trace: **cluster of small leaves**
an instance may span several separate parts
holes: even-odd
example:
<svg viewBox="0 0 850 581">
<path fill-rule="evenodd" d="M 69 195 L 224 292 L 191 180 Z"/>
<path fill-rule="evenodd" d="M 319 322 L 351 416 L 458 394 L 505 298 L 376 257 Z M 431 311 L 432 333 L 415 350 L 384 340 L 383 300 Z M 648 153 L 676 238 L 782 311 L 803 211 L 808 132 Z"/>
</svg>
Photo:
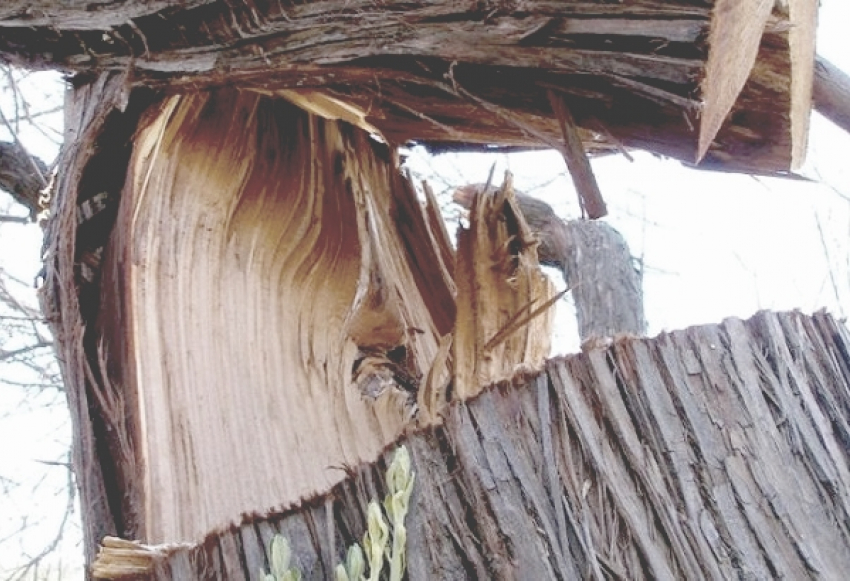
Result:
<svg viewBox="0 0 850 581">
<path fill-rule="evenodd" d="M 409 509 L 409 503 L 415 479 L 408 450 L 405 446 L 399 446 L 386 473 L 387 494 L 383 503 L 383 511 L 380 503 L 374 500 L 370 502 L 367 511 L 367 529 L 361 545 L 356 543 L 349 547 L 344 563 L 338 564 L 335 569 L 335 581 L 379 581 L 382 577 L 394 581 L 401 581 L 406 565 L 406 530 L 404 521 Z M 265 581 L 299 581 L 302 573 L 295 567 L 290 567 L 291 551 L 288 540 L 281 535 L 275 535 L 271 544 L 271 573 L 261 572 L 261 578 Z"/>
<path fill-rule="evenodd" d="M 406 528 L 404 522 L 409 509 L 409 502 L 415 480 L 415 474 L 411 469 L 411 462 L 408 450 L 405 446 L 399 446 L 386 473 L 386 482 L 388 491 L 383 504 L 383 512 L 378 501 L 371 501 L 367 510 L 367 529 L 362 542 L 362 549 L 357 543 L 348 549 L 345 563 L 337 565 L 335 571 L 336 581 L 379 581 L 385 565 L 389 565 L 388 577 L 390 581 L 401 581 L 405 568 Z M 369 566 L 369 576 L 365 578 L 364 550 Z"/>
</svg>

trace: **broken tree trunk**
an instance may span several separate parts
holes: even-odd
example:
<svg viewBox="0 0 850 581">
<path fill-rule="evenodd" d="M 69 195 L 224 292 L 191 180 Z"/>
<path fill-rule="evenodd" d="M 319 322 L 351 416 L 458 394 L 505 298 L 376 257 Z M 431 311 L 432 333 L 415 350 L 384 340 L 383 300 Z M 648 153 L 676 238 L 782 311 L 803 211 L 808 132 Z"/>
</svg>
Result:
<svg viewBox="0 0 850 581">
<path fill-rule="evenodd" d="M 512 376 L 516 370 L 541 365 L 549 349 L 550 332 L 545 315 L 515 324 L 551 296 L 551 289 L 528 246 L 514 244 L 515 235 L 528 230 L 511 205 L 509 183 L 494 200 L 481 199 L 481 218 L 472 222 L 473 243 L 464 254 L 484 277 L 455 295 L 456 261 L 431 196 L 423 209 L 411 184 L 399 173 L 393 151 L 357 126 L 318 117 L 280 97 L 230 89 L 164 97 L 139 91 L 127 96 L 121 76 L 106 75 L 69 93 L 68 132 L 79 137 L 62 161 L 47 243 L 49 253 L 44 308 L 54 328 L 74 424 L 74 464 L 80 488 L 88 559 L 105 534 L 158 543 L 199 540 L 215 527 L 227 526 L 243 514 L 293 506 L 341 481 L 349 467 L 373 460 L 411 424 L 436 422 L 455 385 L 468 395 L 485 383 Z M 464 383 L 455 382 L 452 342 L 457 353 L 474 352 L 479 364 Z M 463 307 L 466 334 L 456 332 L 455 310 Z"/>
<path fill-rule="evenodd" d="M 548 362 L 544 373 L 516 378 L 488 389 L 474 400 L 451 405 L 443 425 L 409 435 L 403 440 L 411 453 L 416 477 L 408 519 L 406 556 L 410 579 L 615 579 L 844 578 L 850 562 L 850 332 L 827 315 L 761 313 L 745 323 L 733 318 L 718 326 L 697 327 L 648 339 L 619 341 L 608 347 Z M 119 544 L 119 550 L 105 550 L 99 563 L 108 578 L 121 578 L 126 566 L 139 562 L 152 579 L 200 578 L 255 579 L 258 571 L 269 569 L 269 543 L 276 532 L 287 536 L 293 548 L 293 562 L 307 579 L 330 579 L 347 546 L 362 539 L 367 501 L 385 494 L 384 469 L 391 451 L 376 463 L 359 467 L 332 492 L 288 513 L 246 516 L 241 524 L 215 533 L 195 546 L 155 548 Z"/>
</svg>

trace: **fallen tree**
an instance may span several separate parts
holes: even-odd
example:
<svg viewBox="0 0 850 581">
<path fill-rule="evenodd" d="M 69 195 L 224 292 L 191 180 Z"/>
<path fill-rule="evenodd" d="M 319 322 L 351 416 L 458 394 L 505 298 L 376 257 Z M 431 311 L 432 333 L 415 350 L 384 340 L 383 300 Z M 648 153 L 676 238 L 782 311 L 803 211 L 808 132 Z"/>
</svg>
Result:
<svg viewBox="0 0 850 581">
<path fill-rule="evenodd" d="M 8 2 L 0 11 L 0 55 L 13 62 L 72 73 L 68 99 L 67 143 L 52 190 L 43 307 L 55 332 L 74 423 L 74 464 L 81 492 L 88 562 L 104 537 L 188 545 L 179 549 L 117 547 L 154 563 L 142 573 L 191 577 L 252 575 L 267 562 L 270 523 L 297 509 L 291 538 L 300 565 L 315 576 L 328 575 L 344 546 L 363 531 L 362 503 L 382 491 L 374 462 L 407 432 L 419 481 L 408 549 L 411 576 L 682 576 L 846 571 L 846 459 L 836 443 L 845 439 L 846 333 L 828 318 L 761 317 L 744 332 L 740 324 L 646 341 L 632 340 L 553 364 L 524 391 L 503 386 L 469 403 L 484 386 L 541 369 L 548 346 L 552 287 L 538 269 L 538 243 L 517 202 L 509 175 L 495 192 L 475 198 L 455 253 L 427 187 L 420 204 L 414 185 L 399 171 L 396 146 L 412 140 L 439 149 L 474 146 L 559 148 L 566 159 L 587 217 L 605 212 L 585 154 L 639 147 L 711 168 L 784 175 L 802 158 L 811 103 L 815 2 L 754 0 L 533 3 L 530 7 L 484 3 L 225 2 L 61 4 Z"/>
</svg>

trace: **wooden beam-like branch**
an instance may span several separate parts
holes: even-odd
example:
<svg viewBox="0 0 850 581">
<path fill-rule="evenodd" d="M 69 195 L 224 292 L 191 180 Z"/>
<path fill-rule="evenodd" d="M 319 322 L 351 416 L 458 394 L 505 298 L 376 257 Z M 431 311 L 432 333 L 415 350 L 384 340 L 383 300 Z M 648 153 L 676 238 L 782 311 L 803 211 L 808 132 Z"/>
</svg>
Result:
<svg viewBox="0 0 850 581">
<path fill-rule="evenodd" d="M 741 92 L 753 68 L 766 23 L 774 4 L 774 0 L 718 0 L 713 9 L 714 15 L 708 41 L 709 53 L 701 89 L 704 106 L 700 128 L 696 162 L 704 157 Z"/>
<path fill-rule="evenodd" d="M 562 97 L 549 89 L 548 97 L 554 113 L 558 120 L 564 140 L 564 145 L 562 152 L 570 174 L 578 194 L 583 214 L 590 219 L 597 219 L 607 215 L 607 209 L 580 137 L 573 117 Z"/>
</svg>

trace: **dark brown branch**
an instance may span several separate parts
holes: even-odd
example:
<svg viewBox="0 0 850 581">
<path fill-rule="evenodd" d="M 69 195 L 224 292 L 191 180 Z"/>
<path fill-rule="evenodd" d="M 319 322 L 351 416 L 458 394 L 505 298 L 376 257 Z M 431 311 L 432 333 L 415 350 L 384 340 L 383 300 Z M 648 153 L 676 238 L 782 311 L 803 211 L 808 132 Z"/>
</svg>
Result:
<svg viewBox="0 0 850 581">
<path fill-rule="evenodd" d="M 593 172 L 572 114 L 561 96 L 549 89 L 548 96 L 553 112 L 558 120 L 564 140 L 564 146 L 561 150 L 579 197 L 580 205 L 584 214 L 591 219 L 597 219 L 607 215 L 607 209 Z"/>
<path fill-rule="evenodd" d="M 9 193 L 15 201 L 26 207 L 30 213 L 30 219 L 34 222 L 39 209 L 39 198 L 44 185 L 42 181 L 48 167 L 39 159 L 31 155 L 19 144 L 11 142 L 0 142 L 0 188 Z"/>
</svg>

